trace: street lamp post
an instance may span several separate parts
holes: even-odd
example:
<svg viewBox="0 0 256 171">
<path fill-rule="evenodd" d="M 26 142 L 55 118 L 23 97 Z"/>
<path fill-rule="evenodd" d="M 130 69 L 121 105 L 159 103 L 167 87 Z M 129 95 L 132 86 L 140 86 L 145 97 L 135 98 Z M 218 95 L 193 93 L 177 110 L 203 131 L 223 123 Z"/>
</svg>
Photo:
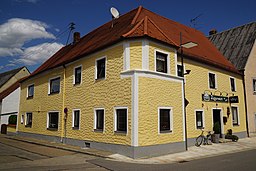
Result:
<svg viewBox="0 0 256 171">
<path fill-rule="evenodd" d="M 184 66 L 183 47 L 186 48 L 191 48 L 197 46 L 198 44 L 191 41 L 183 44 L 182 41 L 182 34 L 180 31 L 180 48 L 181 54 L 180 52 L 181 62 L 181 75 L 183 78 L 183 99 L 184 115 L 184 125 L 185 129 L 184 127 L 185 137 L 185 147 L 186 151 L 188 149 L 187 136 L 187 123 L 186 119 L 187 121 L 186 114 L 186 106 L 185 89 L 185 82 L 184 75 L 190 74 L 188 73 L 191 71 L 184 73 Z"/>
</svg>

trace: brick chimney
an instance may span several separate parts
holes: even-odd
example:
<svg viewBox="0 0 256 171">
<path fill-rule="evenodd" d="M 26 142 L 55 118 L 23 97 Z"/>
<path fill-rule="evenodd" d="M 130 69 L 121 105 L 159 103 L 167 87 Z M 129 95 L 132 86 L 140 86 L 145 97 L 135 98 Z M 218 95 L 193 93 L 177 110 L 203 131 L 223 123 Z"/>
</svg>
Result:
<svg viewBox="0 0 256 171">
<path fill-rule="evenodd" d="M 80 38 L 80 33 L 78 32 L 74 32 L 73 37 L 73 44 L 77 44 L 75 43 L 79 42 Z"/>
<path fill-rule="evenodd" d="M 217 33 L 217 30 L 215 29 L 213 29 L 209 31 L 209 34 L 210 36 Z"/>
</svg>

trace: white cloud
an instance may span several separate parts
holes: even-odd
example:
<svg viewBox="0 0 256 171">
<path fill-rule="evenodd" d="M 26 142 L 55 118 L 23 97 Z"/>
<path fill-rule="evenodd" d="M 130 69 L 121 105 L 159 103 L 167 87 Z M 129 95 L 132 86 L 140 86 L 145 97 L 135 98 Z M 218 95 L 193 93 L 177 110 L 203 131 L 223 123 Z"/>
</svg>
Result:
<svg viewBox="0 0 256 171">
<path fill-rule="evenodd" d="M 55 42 L 53 43 L 44 43 L 36 46 L 30 47 L 24 50 L 24 52 L 19 59 L 17 59 L 10 62 L 12 63 L 16 63 L 28 65 L 34 65 L 43 63 L 45 61 L 54 54 L 62 47 L 63 47 L 63 44 L 60 44 Z"/>
<path fill-rule="evenodd" d="M 49 26 L 45 23 L 39 21 L 26 19 L 16 18 L 14 18 L 9 20 L 5 23 L 1 25 L 0 26 L 0 57 L 3 56 L 13 56 L 22 54 L 23 45 L 27 42 L 28 42 L 35 39 L 43 39 L 41 38 L 48 39 L 55 39 L 54 35 L 46 31 L 47 27 Z"/>
</svg>

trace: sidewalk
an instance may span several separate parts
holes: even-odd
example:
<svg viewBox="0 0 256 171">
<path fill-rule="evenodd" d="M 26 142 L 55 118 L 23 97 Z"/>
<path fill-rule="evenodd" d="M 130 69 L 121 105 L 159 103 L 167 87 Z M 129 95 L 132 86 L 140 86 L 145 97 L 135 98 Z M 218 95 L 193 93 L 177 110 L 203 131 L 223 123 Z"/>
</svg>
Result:
<svg viewBox="0 0 256 171">
<path fill-rule="evenodd" d="M 6 135 L 0 134 L 0 137 L 4 137 L 5 138 L 14 140 L 19 141 L 30 143 L 43 146 L 49 147 L 66 150 L 69 151 L 79 153 L 81 153 L 98 157 L 106 158 L 109 156 L 113 154 L 113 153 L 106 151 L 89 148 L 82 148 L 78 146 L 76 146 L 60 143 L 52 142 L 44 140 L 36 139 L 35 138 L 25 137 L 17 135 Z"/>
<path fill-rule="evenodd" d="M 197 159 L 215 156 L 226 154 L 234 153 L 248 150 L 252 149 L 256 149 L 256 137 L 251 137 L 249 138 L 245 138 L 241 139 L 240 138 L 238 142 L 227 141 L 226 143 L 222 143 L 209 145 L 202 145 L 199 147 L 193 146 L 188 148 L 188 151 L 172 154 L 156 157 L 144 159 L 132 159 L 118 154 L 114 154 L 108 157 L 118 161 L 137 163 L 144 164 L 159 164 L 176 163 L 180 163 L 189 161 Z"/>
<path fill-rule="evenodd" d="M 114 154 L 110 152 L 99 150 L 88 148 L 83 148 L 76 146 L 69 145 L 60 143 L 52 142 L 25 137 L 19 136 L 0 135 L 0 136 L 11 139 L 35 144 L 50 147 L 62 149 L 79 153 L 81 153 L 105 158 L 109 160 L 144 164 L 162 164 L 182 162 L 190 161 L 196 159 L 203 158 L 220 155 L 239 152 L 252 149 L 256 149 L 256 136 L 253 137 L 241 139 L 237 142 L 230 142 L 208 145 L 202 145 L 198 147 L 193 146 L 188 148 L 188 151 L 172 154 L 161 156 L 149 158 L 139 159 L 132 159 L 128 157 L 118 154 Z"/>
</svg>

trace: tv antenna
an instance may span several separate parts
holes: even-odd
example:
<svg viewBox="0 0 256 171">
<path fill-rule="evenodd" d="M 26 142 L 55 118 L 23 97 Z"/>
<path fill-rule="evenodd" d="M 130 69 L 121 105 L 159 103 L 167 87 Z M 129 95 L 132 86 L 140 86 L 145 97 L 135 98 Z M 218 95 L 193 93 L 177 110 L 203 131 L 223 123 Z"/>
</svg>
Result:
<svg viewBox="0 0 256 171">
<path fill-rule="evenodd" d="M 66 44 L 67 45 L 69 41 L 70 36 L 71 32 L 75 29 L 74 25 L 75 27 L 75 23 L 71 22 L 69 25 L 69 29 L 70 29 L 68 36 L 68 38 Z"/>
<path fill-rule="evenodd" d="M 190 22 L 193 28 L 196 29 L 198 24 L 197 22 L 198 18 L 202 16 L 203 14 L 202 13 L 198 15 L 190 20 Z"/>
<path fill-rule="evenodd" d="M 113 7 L 111 7 L 110 10 L 112 17 L 112 27 L 111 25 L 112 29 L 114 25 L 114 20 L 119 18 L 119 13 L 117 9 Z"/>
</svg>

